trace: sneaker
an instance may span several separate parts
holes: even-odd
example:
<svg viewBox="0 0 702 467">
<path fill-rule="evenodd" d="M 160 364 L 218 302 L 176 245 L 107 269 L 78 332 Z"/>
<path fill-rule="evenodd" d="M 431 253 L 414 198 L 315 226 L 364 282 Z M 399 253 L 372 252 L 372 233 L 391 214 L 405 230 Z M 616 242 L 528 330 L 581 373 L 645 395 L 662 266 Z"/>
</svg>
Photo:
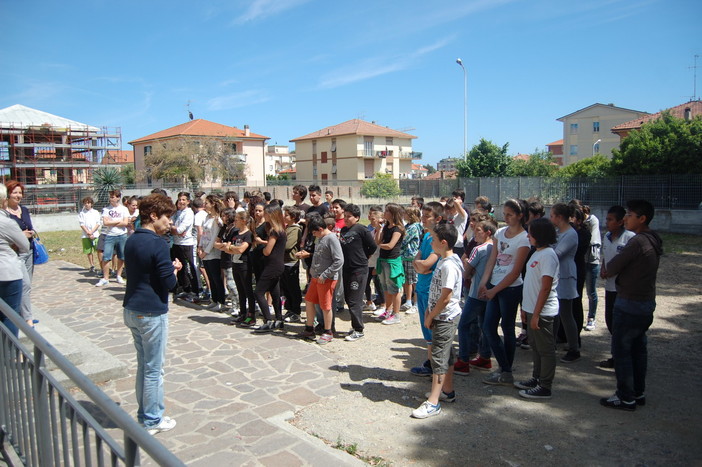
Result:
<svg viewBox="0 0 702 467">
<path fill-rule="evenodd" d="M 372 302 L 369 304 L 364 305 L 362 311 L 375 311 L 376 309 L 376 305 Z"/>
<path fill-rule="evenodd" d="M 421 419 L 432 417 L 441 413 L 441 408 L 440 404 L 434 405 L 425 400 L 420 407 L 412 411 L 411 417 Z"/>
<path fill-rule="evenodd" d="M 516 344 L 517 346 L 521 346 L 522 342 L 526 340 L 527 338 L 527 334 L 525 331 L 521 331 L 521 332 L 517 338 L 516 339 Z"/>
<path fill-rule="evenodd" d="M 210 311 L 217 312 L 217 313 L 222 312 L 223 308 L 222 304 L 215 302 L 214 302 L 204 308 Z"/>
<path fill-rule="evenodd" d="M 539 385 L 529 389 L 524 389 L 519 391 L 519 395 L 524 398 L 531 399 L 550 399 L 552 395 L 550 389 L 544 388 Z"/>
<path fill-rule="evenodd" d="M 442 402 L 446 402 L 451 403 L 455 402 L 456 398 L 455 390 L 450 393 L 446 393 L 442 390 L 439 396 L 439 401 Z M 429 392 L 425 393 L 425 398 L 429 398 L 431 393 Z"/>
<path fill-rule="evenodd" d="M 433 375 L 433 371 L 431 367 L 431 364 L 429 360 L 427 360 L 420 366 L 411 368 L 410 373 L 416 376 L 425 377 L 430 377 Z"/>
<path fill-rule="evenodd" d="M 90 266 L 89 271 L 90 273 L 94 273 L 95 272 L 95 268 L 94 266 Z"/>
<path fill-rule="evenodd" d="M 123 276 L 117 276 L 116 278 L 116 282 L 119 284 L 126 284 L 126 281 L 121 277 Z"/>
<path fill-rule="evenodd" d="M 276 324 L 272 321 L 268 321 L 256 327 L 255 326 L 253 332 L 259 334 L 268 333 L 273 331 Z"/>
<path fill-rule="evenodd" d="M 311 340 L 316 340 L 316 335 L 314 331 L 310 331 L 304 330 L 298 334 L 298 337 L 302 339 Z"/>
<path fill-rule="evenodd" d="M 483 370 L 483 371 L 492 369 L 491 359 L 478 356 L 478 357 L 469 361 L 470 366 L 479 370 Z"/>
<path fill-rule="evenodd" d="M 598 367 L 603 368 L 610 369 L 614 368 L 614 363 L 613 358 L 608 358 L 608 359 L 600 361 L 598 365 Z"/>
<path fill-rule="evenodd" d="M 255 318 L 251 317 L 246 317 L 238 324 L 242 327 L 249 328 L 249 327 L 253 327 L 255 324 Z"/>
<path fill-rule="evenodd" d="M 588 321 L 585 327 L 583 328 L 587 331 L 592 331 L 596 329 L 596 324 L 594 320 L 595 319 L 588 319 Z"/>
<path fill-rule="evenodd" d="M 351 330 L 345 338 L 345 341 L 355 341 L 364 337 L 364 333 L 355 330 Z"/>
<path fill-rule="evenodd" d="M 467 362 L 458 359 L 454 365 L 454 373 L 458 375 L 469 375 L 470 369 L 470 364 Z"/>
<path fill-rule="evenodd" d="M 386 311 L 385 307 L 379 306 L 381 307 L 376 307 L 376 308 L 373 312 L 373 316 L 378 317 L 379 317 L 385 314 L 386 312 Z"/>
<path fill-rule="evenodd" d="M 284 321 L 287 323 L 297 323 L 301 322 L 300 315 L 291 312 L 287 312 L 284 316 Z"/>
<path fill-rule="evenodd" d="M 539 386 L 538 379 L 537 379 L 533 377 L 525 381 L 517 382 L 514 383 L 514 387 L 519 388 L 517 389 L 527 390 L 535 388 Z"/>
<path fill-rule="evenodd" d="M 324 345 L 327 344 L 333 340 L 333 334 L 323 333 L 316 341 L 316 343 L 320 345 Z"/>
<path fill-rule="evenodd" d="M 235 308 L 231 308 L 229 311 L 229 314 L 234 318 L 238 318 L 240 315 L 240 310 Z"/>
<path fill-rule="evenodd" d="M 406 310 L 405 309 L 405 314 L 412 315 L 417 313 L 418 312 L 417 307 L 413 306 L 411 306 L 411 307 Z"/>
<path fill-rule="evenodd" d="M 413 306 L 411 305 L 413 304 L 406 302 L 400 306 L 400 311 L 405 312 Z"/>
<path fill-rule="evenodd" d="M 579 351 L 568 351 L 560 360 L 561 362 L 566 363 L 571 363 L 576 361 L 580 359 L 581 355 Z"/>
<path fill-rule="evenodd" d="M 641 406 L 645 406 L 646 402 L 646 399 L 645 394 L 640 394 L 642 395 L 635 396 L 634 399 L 636 405 Z"/>
<path fill-rule="evenodd" d="M 94 285 L 97 287 L 102 287 L 109 284 L 109 280 L 102 278 Z"/>
<path fill-rule="evenodd" d="M 382 324 L 387 325 L 391 325 L 400 323 L 400 319 L 399 314 L 393 314 L 388 317 L 382 321 Z"/>
<path fill-rule="evenodd" d="M 512 386 L 514 382 L 513 376 L 511 372 L 504 372 L 496 371 L 492 373 L 487 378 L 483 379 L 483 384 L 494 385 L 499 385 Z"/>
<path fill-rule="evenodd" d="M 628 411 L 634 411 L 637 405 L 635 401 L 624 401 L 620 399 L 616 393 L 608 398 L 600 398 L 600 404 L 605 407 L 610 408 Z"/>
<path fill-rule="evenodd" d="M 531 348 L 530 343 L 529 345 L 528 337 L 525 336 L 521 343 L 519 345 L 521 349 L 526 350 L 530 350 Z"/>
<path fill-rule="evenodd" d="M 172 430 L 177 425 L 176 420 L 169 417 L 163 417 L 160 422 L 156 425 L 152 427 L 145 427 L 150 435 L 155 435 L 162 432 L 166 432 Z"/>
</svg>

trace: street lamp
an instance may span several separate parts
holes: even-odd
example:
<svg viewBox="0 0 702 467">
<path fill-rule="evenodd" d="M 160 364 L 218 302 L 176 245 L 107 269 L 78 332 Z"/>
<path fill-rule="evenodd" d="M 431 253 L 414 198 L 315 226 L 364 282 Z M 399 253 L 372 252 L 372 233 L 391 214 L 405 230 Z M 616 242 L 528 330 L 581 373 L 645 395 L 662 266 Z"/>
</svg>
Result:
<svg viewBox="0 0 702 467">
<path fill-rule="evenodd" d="M 467 74 L 466 69 L 461 59 L 457 57 L 456 62 L 463 70 L 464 78 L 464 110 L 463 114 L 464 119 L 463 130 L 464 135 L 463 142 L 463 151 L 464 159 L 467 158 Z"/>
<path fill-rule="evenodd" d="M 595 153 L 595 147 L 603 140 L 599 139 L 593 144 L 592 150 L 592 154 L 594 157 Z"/>
</svg>

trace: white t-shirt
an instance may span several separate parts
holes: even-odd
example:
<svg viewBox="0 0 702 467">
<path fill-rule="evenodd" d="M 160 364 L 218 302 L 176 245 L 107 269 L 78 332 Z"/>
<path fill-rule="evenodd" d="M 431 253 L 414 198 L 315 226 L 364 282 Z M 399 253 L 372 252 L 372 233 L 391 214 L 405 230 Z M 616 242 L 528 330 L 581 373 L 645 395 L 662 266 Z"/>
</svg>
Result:
<svg viewBox="0 0 702 467">
<path fill-rule="evenodd" d="M 467 224 L 466 221 L 466 217 L 461 215 L 460 213 L 457 213 L 451 221 L 457 231 L 458 236 L 455 244 L 453 248 L 463 248 L 463 239 Z"/>
<path fill-rule="evenodd" d="M 453 254 L 447 258 L 440 258 L 433 273 L 429 294 L 428 306 L 428 310 L 432 310 L 436 304 L 444 288 L 452 289 L 451 297 L 449 303 L 435 319 L 441 321 L 451 321 L 461 314 L 461 308 L 459 303 L 463 278 L 463 267 L 460 259 L 457 255 Z"/>
<path fill-rule="evenodd" d="M 559 260 L 555 252 L 552 248 L 548 247 L 535 251 L 527 263 L 526 273 L 524 283 L 522 302 L 522 309 L 528 313 L 533 313 L 541 287 L 543 276 L 548 276 L 553 278 L 553 282 L 547 299 L 541 311 L 541 316 L 552 317 L 558 314 L 559 307 L 558 298 L 556 290 L 559 278 Z"/>
<path fill-rule="evenodd" d="M 468 260 L 468 264 L 476 270 L 472 278 L 471 286 L 468 294 L 470 298 L 485 301 L 478 297 L 478 288 L 484 274 L 487 261 L 491 253 L 493 246 L 494 245 L 490 242 L 476 246 L 473 250 Z"/>
<path fill-rule="evenodd" d="M 603 264 L 605 265 L 615 257 L 624 247 L 633 236 L 635 236 L 635 233 L 627 230 L 622 230 L 620 236 L 613 240 L 611 232 L 607 232 L 604 237 L 602 246 Z M 608 277 L 605 282 L 605 290 L 611 292 L 616 292 L 616 287 L 615 283 L 617 275 L 612 277 Z"/>
<path fill-rule="evenodd" d="M 91 208 L 88 212 L 85 208 L 78 214 L 79 222 L 80 227 L 86 227 L 87 231 L 92 231 L 95 227 L 100 225 L 102 220 L 100 213 L 96 210 Z M 82 238 L 88 238 L 88 236 L 82 228 Z M 96 237 L 100 234 L 97 230 L 92 234 Z"/>
<path fill-rule="evenodd" d="M 203 249 L 206 253 L 206 256 L 202 260 L 209 260 L 221 258 L 221 250 L 214 248 L 214 244 L 217 239 L 217 234 L 218 236 L 221 227 L 219 223 L 219 219 L 211 216 L 207 216 L 202 226 L 203 228 L 203 233 L 200 242 L 199 247 Z"/>
<path fill-rule="evenodd" d="M 102 214 L 102 218 L 107 217 L 113 219 L 118 219 L 123 218 L 127 219 L 130 217 L 128 209 L 124 205 L 120 204 L 116 207 L 110 206 L 103 208 Z M 118 236 L 127 234 L 127 227 L 120 227 L 112 226 L 110 227 L 105 227 L 107 230 L 103 232 L 108 236 Z"/>
<path fill-rule="evenodd" d="M 510 239 L 505 236 L 508 227 L 503 227 L 498 230 L 495 235 L 498 251 L 495 265 L 489 282 L 493 285 L 497 285 L 513 270 L 515 258 L 519 249 L 523 247 L 530 248 L 527 232 L 523 231 Z M 516 280 L 508 287 L 514 287 L 524 284 L 520 273 Z"/>
<path fill-rule="evenodd" d="M 196 241 L 193 235 L 194 215 L 193 211 L 187 207 L 185 209 L 177 211 L 173 216 L 173 226 L 175 227 L 178 234 L 173 235 L 173 241 L 175 245 L 190 246 L 195 245 Z"/>
</svg>

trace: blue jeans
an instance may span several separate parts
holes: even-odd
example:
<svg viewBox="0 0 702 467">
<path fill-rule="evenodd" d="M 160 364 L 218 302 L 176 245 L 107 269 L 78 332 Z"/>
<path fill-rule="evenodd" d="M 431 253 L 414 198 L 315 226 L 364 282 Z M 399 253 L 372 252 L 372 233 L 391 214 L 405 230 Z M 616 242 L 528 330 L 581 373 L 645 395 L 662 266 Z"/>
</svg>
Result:
<svg viewBox="0 0 702 467">
<path fill-rule="evenodd" d="M 122 235 L 114 236 L 106 236 L 103 254 L 103 261 L 106 262 L 111 261 L 113 255 L 116 249 L 117 256 L 121 260 L 125 259 L 124 255 L 127 238 L 127 233 Z"/>
<path fill-rule="evenodd" d="M 598 278 L 600 274 L 600 263 L 594 264 L 589 263 L 585 265 L 585 287 L 588 299 L 588 303 L 589 307 L 588 312 L 588 320 L 595 320 L 598 301 L 597 289 L 596 287 Z"/>
<path fill-rule="evenodd" d="M 431 345 L 432 341 L 432 329 L 427 329 L 424 325 L 426 310 L 428 306 L 429 292 L 427 291 L 425 292 L 417 290 L 416 292 L 417 298 L 417 305 L 420 325 L 423 336 L 428 345 Z"/>
<path fill-rule="evenodd" d="M 463 311 L 458 326 L 459 360 L 467 362 L 470 355 L 478 352 L 481 357 L 486 358 L 490 358 L 491 354 L 489 343 L 485 337 L 481 338 L 481 330 L 484 318 L 487 302 L 473 298 L 467 296 Z"/>
<path fill-rule="evenodd" d="M 653 313 L 655 309 L 655 300 L 643 301 L 637 301 L 625 299 L 618 296 L 614 305 L 612 329 L 612 352 L 617 382 L 617 394 L 620 399 L 626 401 L 633 401 L 634 397 L 645 394 L 645 381 L 647 369 L 647 339 L 646 332 L 653 321 Z"/>
<path fill-rule="evenodd" d="M 20 308 L 22 300 L 23 283 L 22 279 L 11 281 L 0 281 L 0 298 L 11 308 L 16 311 L 19 316 L 21 313 Z M 0 314 L 0 320 L 16 338 L 18 335 L 18 329 L 15 324 L 1 313 Z"/>
<path fill-rule="evenodd" d="M 163 368 L 168 332 L 168 317 L 167 313 L 162 314 L 146 313 L 134 311 L 124 308 L 124 323 L 132 333 L 137 354 L 136 397 L 138 405 L 137 420 L 148 429 L 159 424 L 163 416 L 164 410 Z"/>
<path fill-rule="evenodd" d="M 515 325 L 518 305 L 522 295 L 523 286 L 508 287 L 495 295 L 493 299 L 488 302 L 486 310 L 485 320 L 483 324 L 483 334 L 487 339 L 494 355 L 500 366 L 500 371 L 505 372 L 511 372 L 516 346 Z M 500 320 L 504 341 L 500 338 L 497 331 Z M 493 288 L 493 285 L 488 284 L 488 288 Z"/>
</svg>

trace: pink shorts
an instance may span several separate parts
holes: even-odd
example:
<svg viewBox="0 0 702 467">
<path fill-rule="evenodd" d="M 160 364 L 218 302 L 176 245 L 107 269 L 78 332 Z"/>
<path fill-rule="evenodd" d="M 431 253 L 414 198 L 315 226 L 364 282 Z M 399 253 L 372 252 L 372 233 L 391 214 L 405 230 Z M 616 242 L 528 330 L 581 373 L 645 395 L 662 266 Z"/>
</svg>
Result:
<svg viewBox="0 0 702 467">
<path fill-rule="evenodd" d="M 318 304 L 323 311 L 331 310 L 332 304 L 332 299 L 337 280 L 327 280 L 322 284 L 319 283 L 317 278 L 312 278 L 311 282 L 309 285 L 308 290 L 305 296 L 305 300 L 314 304 Z"/>
</svg>

